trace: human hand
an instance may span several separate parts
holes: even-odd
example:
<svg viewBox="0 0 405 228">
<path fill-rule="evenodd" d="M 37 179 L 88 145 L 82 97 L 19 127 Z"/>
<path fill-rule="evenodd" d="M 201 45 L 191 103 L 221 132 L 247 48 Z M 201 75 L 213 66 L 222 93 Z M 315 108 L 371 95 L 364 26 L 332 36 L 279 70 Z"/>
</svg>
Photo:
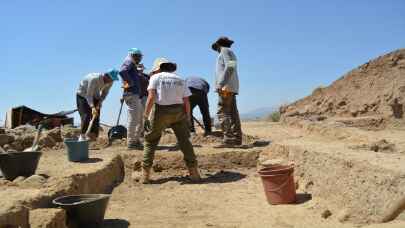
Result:
<svg viewBox="0 0 405 228">
<path fill-rule="evenodd" d="M 92 107 L 92 111 L 91 109 L 92 113 L 92 117 L 94 118 L 98 117 L 99 113 L 98 109 L 96 107 Z"/>
</svg>

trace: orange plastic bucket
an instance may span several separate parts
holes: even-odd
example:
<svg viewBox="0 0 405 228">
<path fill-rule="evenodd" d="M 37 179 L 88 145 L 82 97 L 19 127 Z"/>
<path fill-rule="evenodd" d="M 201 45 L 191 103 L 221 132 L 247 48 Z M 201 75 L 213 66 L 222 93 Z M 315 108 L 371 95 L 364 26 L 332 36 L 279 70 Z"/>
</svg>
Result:
<svg viewBox="0 0 405 228">
<path fill-rule="evenodd" d="M 294 180 L 294 165 L 289 165 L 285 166 L 281 165 L 275 165 L 275 166 L 262 169 L 258 172 L 262 180 L 263 185 L 265 193 L 268 203 L 275 205 L 280 204 L 285 204 L 294 203 L 296 200 L 296 192 Z"/>
</svg>

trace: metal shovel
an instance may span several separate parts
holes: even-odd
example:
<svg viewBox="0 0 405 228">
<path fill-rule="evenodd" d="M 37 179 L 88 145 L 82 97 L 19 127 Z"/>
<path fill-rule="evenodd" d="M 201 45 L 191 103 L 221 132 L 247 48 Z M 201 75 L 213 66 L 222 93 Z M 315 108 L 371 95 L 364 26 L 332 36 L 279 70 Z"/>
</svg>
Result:
<svg viewBox="0 0 405 228">
<path fill-rule="evenodd" d="M 89 138 L 89 136 L 91 132 L 91 130 L 94 124 L 96 117 L 97 116 L 92 116 L 92 118 L 88 126 L 87 130 L 85 134 L 86 138 Z"/>
<path fill-rule="evenodd" d="M 38 125 L 38 127 L 35 138 L 34 139 L 33 143 L 31 147 L 24 150 L 24 152 L 33 152 L 38 151 L 39 147 L 39 145 L 38 145 L 41 134 L 44 127 L 44 126 L 45 125 L 42 124 Z"/>
</svg>

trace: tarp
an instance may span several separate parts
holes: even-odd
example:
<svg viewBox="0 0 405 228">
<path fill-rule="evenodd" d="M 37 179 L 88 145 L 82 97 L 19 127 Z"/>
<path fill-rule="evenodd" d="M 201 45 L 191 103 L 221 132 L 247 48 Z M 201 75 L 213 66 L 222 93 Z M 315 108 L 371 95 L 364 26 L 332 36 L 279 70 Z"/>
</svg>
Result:
<svg viewBox="0 0 405 228">
<path fill-rule="evenodd" d="M 69 111 L 65 111 L 52 114 L 45 114 L 38 111 L 32 109 L 26 106 L 15 107 L 10 109 L 6 114 L 5 127 L 11 129 L 25 124 L 36 125 L 42 120 L 47 119 L 48 124 L 47 128 L 53 128 L 62 125 L 73 124 L 73 118 L 69 118 L 67 115 L 73 114 L 76 110 Z"/>
</svg>

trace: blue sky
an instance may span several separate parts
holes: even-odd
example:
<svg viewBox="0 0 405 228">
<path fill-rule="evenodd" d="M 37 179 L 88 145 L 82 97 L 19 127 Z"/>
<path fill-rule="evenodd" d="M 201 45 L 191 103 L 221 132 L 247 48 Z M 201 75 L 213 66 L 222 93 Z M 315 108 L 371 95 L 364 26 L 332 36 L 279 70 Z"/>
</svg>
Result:
<svg viewBox="0 0 405 228">
<path fill-rule="evenodd" d="M 319 85 L 327 85 L 353 68 L 377 56 L 405 46 L 405 0 L 372 1 L 368 0 L 344 1 L 299 0 L 281 1 L 263 0 L 235 1 L 143 0 L 107 1 L 103 0 L 91 1 L 25 1 L 1 1 L 0 26 L 1 30 L 0 43 L 0 121 L 4 120 L 6 110 L 11 107 L 24 104 L 40 111 L 50 113 L 75 108 L 75 91 L 81 79 L 89 72 L 102 72 L 112 67 L 119 67 L 126 54 L 127 48 L 138 47 L 144 52 L 144 63 L 148 69 L 156 57 L 164 56 L 178 63 L 178 74 L 184 77 L 194 75 L 203 77 L 212 83 L 216 54 L 210 48 L 211 43 L 220 35 L 226 35 L 235 40 L 234 50 L 239 60 L 239 71 L 241 88 L 238 103 L 241 113 L 298 99 L 309 94 Z M 118 112 L 121 87 L 116 83 L 103 107 L 102 121 L 108 123 L 114 122 Z M 211 113 L 216 111 L 216 96 L 210 93 Z"/>
</svg>

